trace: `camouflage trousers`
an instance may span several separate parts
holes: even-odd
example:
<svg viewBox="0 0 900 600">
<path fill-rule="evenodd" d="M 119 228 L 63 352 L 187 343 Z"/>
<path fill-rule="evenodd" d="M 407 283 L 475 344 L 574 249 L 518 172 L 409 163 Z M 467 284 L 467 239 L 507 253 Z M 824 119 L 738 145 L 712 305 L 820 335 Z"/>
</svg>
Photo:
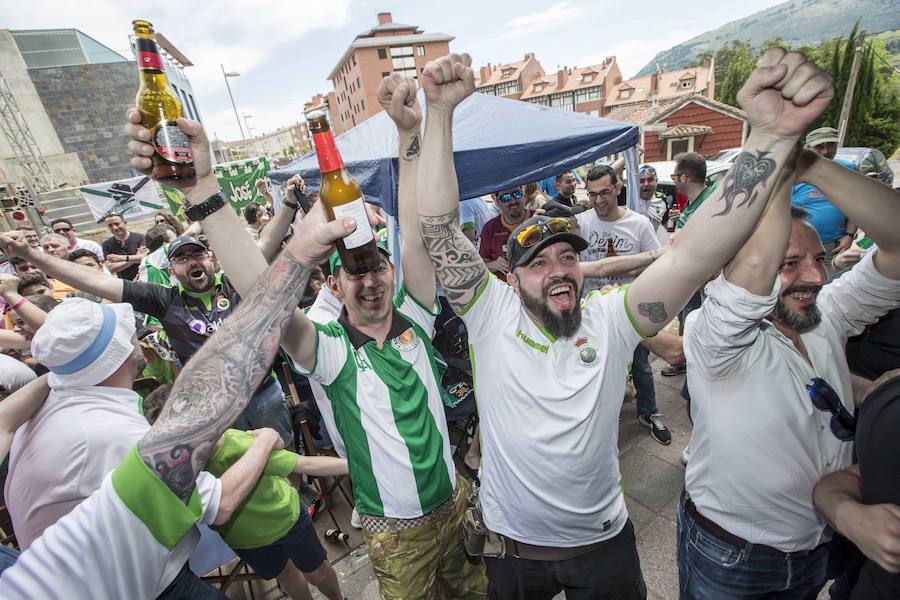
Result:
<svg viewBox="0 0 900 600">
<path fill-rule="evenodd" d="M 470 487 L 468 481 L 458 475 L 456 490 L 452 499 L 452 507 L 445 517 L 408 529 L 387 526 L 388 531 L 374 531 L 368 527 L 364 517 L 363 528 L 368 552 L 379 586 L 381 597 L 385 600 L 481 600 L 487 598 L 485 569 L 481 560 L 474 564 L 467 559 L 462 540 L 462 523 Z"/>
</svg>

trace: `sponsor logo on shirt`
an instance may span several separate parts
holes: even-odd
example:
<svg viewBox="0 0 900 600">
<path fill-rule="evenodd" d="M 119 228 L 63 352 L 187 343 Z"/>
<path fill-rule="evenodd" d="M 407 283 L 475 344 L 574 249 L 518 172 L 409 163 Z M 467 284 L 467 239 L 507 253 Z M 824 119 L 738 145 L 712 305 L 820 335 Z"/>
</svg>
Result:
<svg viewBox="0 0 900 600">
<path fill-rule="evenodd" d="M 524 342 L 528 346 L 542 353 L 547 354 L 549 350 L 549 345 L 545 344 L 541 344 L 535 341 L 526 335 L 520 330 L 518 330 L 516 336 Z"/>
<path fill-rule="evenodd" d="M 199 335 L 204 335 L 209 336 L 216 332 L 223 323 L 221 318 L 212 322 L 196 319 L 189 320 L 188 326 L 193 332 Z"/>
<path fill-rule="evenodd" d="M 391 341 L 392 346 L 399 351 L 410 351 L 416 348 L 420 344 L 420 340 L 411 327 L 409 328 Z"/>
<path fill-rule="evenodd" d="M 596 347 L 590 343 L 586 337 L 582 337 L 575 341 L 575 346 L 578 350 L 578 361 L 584 366 L 592 366 L 598 359 L 599 355 Z"/>
</svg>

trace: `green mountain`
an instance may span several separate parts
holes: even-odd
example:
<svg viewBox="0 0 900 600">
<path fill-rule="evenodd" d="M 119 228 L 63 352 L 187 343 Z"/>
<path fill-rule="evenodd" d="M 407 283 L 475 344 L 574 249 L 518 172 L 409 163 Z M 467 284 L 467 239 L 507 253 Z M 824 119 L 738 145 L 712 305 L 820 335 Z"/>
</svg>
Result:
<svg viewBox="0 0 900 600">
<path fill-rule="evenodd" d="M 714 52 L 733 40 L 747 41 L 757 48 L 766 40 L 780 37 L 789 45 L 815 44 L 828 39 L 848 34 L 856 21 L 860 21 L 860 27 L 871 35 L 900 29 L 900 3 L 896 0 L 790 0 L 749 16 L 726 24 L 659 53 L 640 71 L 639 76 L 652 72 L 658 63 L 664 70 L 681 67 L 694 63 L 702 52 Z M 900 50 L 900 34 L 894 34 L 886 43 L 893 41 L 895 48 L 889 48 L 896 58 Z"/>
</svg>

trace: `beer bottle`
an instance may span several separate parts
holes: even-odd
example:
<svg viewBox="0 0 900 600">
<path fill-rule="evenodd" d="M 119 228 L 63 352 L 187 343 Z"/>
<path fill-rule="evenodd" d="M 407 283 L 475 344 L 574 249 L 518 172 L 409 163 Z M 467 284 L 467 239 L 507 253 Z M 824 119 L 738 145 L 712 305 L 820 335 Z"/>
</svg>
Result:
<svg viewBox="0 0 900 600">
<path fill-rule="evenodd" d="M 136 105 L 142 115 L 141 125 L 149 129 L 151 133 L 150 143 L 154 148 L 152 178 L 159 181 L 174 181 L 190 183 L 195 179 L 195 171 L 190 141 L 177 125 L 176 118 L 183 116 L 183 107 L 176 94 L 169 84 L 163 69 L 162 61 L 155 40 L 152 24 L 144 20 L 134 20 L 133 25 L 137 50 L 140 79 L 140 85 L 136 98 Z"/>
<path fill-rule="evenodd" d="M 358 275 L 374 270 L 380 263 L 380 258 L 373 232 L 369 224 L 362 192 L 358 184 L 343 167 L 343 162 L 335 144 L 326 115 L 323 111 L 314 111 L 307 115 L 308 126 L 313 135 L 313 139 L 321 172 L 320 199 L 324 205 L 329 220 L 350 217 L 355 220 L 357 227 L 354 231 L 336 243 L 341 260 L 341 265 L 349 274 Z"/>
<path fill-rule="evenodd" d="M 612 236 L 607 239 L 607 247 L 606 258 L 613 257 L 617 256 L 614 246 L 614 240 Z"/>
</svg>

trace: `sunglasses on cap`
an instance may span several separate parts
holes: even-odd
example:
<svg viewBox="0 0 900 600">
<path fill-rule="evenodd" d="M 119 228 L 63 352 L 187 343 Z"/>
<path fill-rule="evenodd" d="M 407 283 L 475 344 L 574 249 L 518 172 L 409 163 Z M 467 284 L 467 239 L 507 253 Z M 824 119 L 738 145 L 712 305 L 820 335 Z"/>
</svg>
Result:
<svg viewBox="0 0 900 600">
<path fill-rule="evenodd" d="M 846 410 L 837 393 L 824 379 L 814 378 L 806 386 L 809 396 L 815 408 L 824 412 L 829 412 L 833 415 L 830 422 L 830 429 L 835 436 L 842 441 L 852 441 L 855 436 L 856 421 L 854 417 Z"/>
<path fill-rule="evenodd" d="M 498 195 L 498 200 L 502 203 L 506 203 L 515 200 L 520 200 L 523 198 L 524 194 L 523 190 L 519 189 L 512 192 L 508 192 Z"/>
<path fill-rule="evenodd" d="M 656 169 L 653 167 L 649 165 L 645 165 L 640 167 L 638 171 L 640 173 L 638 174 L 650 173 L 654 175 L 656 175 Z"/>
<path fill-rule="evenodd" d="M 527 248 L 536 244 L 542 240 L 546 231 L 552 234 L 559 233 L 567 233 L 572 231 L 571 224 L 567 218 L 556 217 L 543 222 L 533 224 L 526 227 L 516 234 L 516 241 L 522 248 Z"/>
</svg>

